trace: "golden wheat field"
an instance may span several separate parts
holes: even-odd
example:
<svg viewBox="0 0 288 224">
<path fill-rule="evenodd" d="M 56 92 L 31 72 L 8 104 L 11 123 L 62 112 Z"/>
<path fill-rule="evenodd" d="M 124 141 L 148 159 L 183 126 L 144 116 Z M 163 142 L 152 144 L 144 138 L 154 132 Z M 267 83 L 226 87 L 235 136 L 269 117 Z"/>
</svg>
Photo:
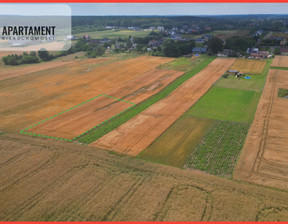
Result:
<svg viewBox="0 0 288 224">
<path fill-rule="evenodd" d="M 260 74 L 263 70 L 265 66 L 266 62 L 267 61 L 262 60 L 244 59 L 237 59 L 231 67 L 230 69 L 233 70 L 237 70 L 243 73 L 256 74 Z"/>
</svg>

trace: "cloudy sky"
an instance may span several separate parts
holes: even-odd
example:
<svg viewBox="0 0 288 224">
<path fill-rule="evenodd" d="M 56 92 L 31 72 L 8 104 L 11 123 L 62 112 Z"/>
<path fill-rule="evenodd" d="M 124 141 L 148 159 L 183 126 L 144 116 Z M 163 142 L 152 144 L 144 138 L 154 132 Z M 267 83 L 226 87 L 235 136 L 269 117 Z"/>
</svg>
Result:
<svg viewBox="0 0 288 224">
<path fill-rule="evenodd" d="M 61 4 L 27 4 L 8 4 L 0 3 L 0 15 L 6 14 L 31 15 L 58 15 L 69 14 L 70 10 L 67 5 L 71 7 L 72 15 L 94 15 L 98 16 L 113 15 L 221 15 L 244 14 L 288 14 L 288 3 L 91 3 L 77 3 Z"/>
</svg>

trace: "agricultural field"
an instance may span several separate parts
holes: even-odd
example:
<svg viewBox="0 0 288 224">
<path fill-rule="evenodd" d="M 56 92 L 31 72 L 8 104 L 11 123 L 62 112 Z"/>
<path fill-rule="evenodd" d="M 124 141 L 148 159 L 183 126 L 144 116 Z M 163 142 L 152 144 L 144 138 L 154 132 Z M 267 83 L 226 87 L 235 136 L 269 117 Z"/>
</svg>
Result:
<svg viewBox="0 0 288 224">
<path fill-rule="evenodd" d="M 266 60 L 260 60 L 244 59 L 240 58 L 242 59 L 237 59 L 233 65 L 231 66 L 231 70 L 236 70 L 242 73 L 255 74 L 260 74 L 262 73 L 266 63 Z"/>
<path fill-rule="evenodd" d="M 187 35 L 183 35 L 184 38 L 191 38 L 195 39 L 200 38 L 204 35 L 213 35 L 222 39 L 226 39 L 234 36 L 238 36 L 244 37 L 248 35 L 250 31 L 248 30 L 216 30 L 208 33 L 197 35 L 193 35 L 189 34 Z"/>
<path fill-rule="evenodd" d="M 272 66 L 277 68 L 278 67 L 288 68 L 288 57 L 286 56 L 276 55 L 271 65 Z"/>
<path fill-rule="evenodd" d="M 252 122 L 257 106 L 258 101 L 260 97 L 260 93 L 259 92 L 226 88 L 218 87 L 214 86 L 190 109 L 187 113 L 194 116 L 204 117 L 212 119 L 233 121 L 240 122 Z"/>
<path fill-rule="evenodd" d="M 102 31 L 98 31 L 88 32 L 78 33 L 74 35 L 78 38 L 80 38 L 84 35 L 88 35 L 93 39 L 101 39 L 106 38 L 113 39 L 124 38 L 128 38 L 129 36 L 138 37 L 144 37 L 148 36 L 151 31 L 143 31 L 125 30 L 114 30 L 116 31 L 110 30 L 106 30 Z"/>
<path fill-rule="evenodd" d="M 166 69 L 170 70 L 170 69 L 174 70 L 183 71 L 189 71 L 195 67 L 195 65 L 199 64 L 206 60 L 208 56 L 204 55 L 200 55 L 202 56 L 195 57 L 195 56 L 188 58 L 185 57 L 177 58 L 174 60 L 165 64 L 160 65 L 158 68 L 161 69 L 165 70 Z"/>
<path fill-rule="evenodd" d="M 249 75 L 251 79 L 245 79 L 243 78 L 239 79 L 235 79 L 235 76 L 229 76 L 226 78 L 221 78 L 215 85 L 215 86 L 220 87 L 236 89 L 253 91 L 260 92 L 261 92 L 264 86 L 266 78 L 272 62 L 272 59 L 268 59 L 268 60 L 263 61 L 266 62 L 264 69 L 263 69 L 261 74 L 249 74 Z"/>
<path fill-rule="evenodd" d="M 287 89 L 288 85 L 287 77 L 288 75 L 288 70 L 277 70 L 271 69 L 269 72 L 265 87 L 258 106 L 255 117 L 245 142 L 234 176 L 234 178 L 260 184 L 284 189 L 288 190 L 288 181 L 287 176 L 288 168 L 287 164 L 288 160 L 288 140 L 288 131 L 287 126 L 288 118 L 287 114 L 288 102 L 286 98 L 280 97 L 278 95 L 280 89 Z"/>
<path fill-rule="evenodd" d="M 237 80 L 233 75 L 226 78 L 220 78 L 208 92 L 197 101 L 190 109 L 185 112 L 183 116 L 174 123 L 169 128 L 141 153 L 138 157 L 148 160 L 183 168 L 201 170 L 210 174 L 222 176 L 230 178 L 247 133 L 248 128 L 253 119 L 257 106 L 271 62 L 271 60 L 267 60 L 262 73 L 257 75 L 251 75 L 251 79 L 247 80 L 243 78 Z M 216 163 L 211 163 L 205 159 L 205 155 L 212 161 L 219 161 Z M 222 133 L 221 137 L 214 133 Z M 226 161 L 226 166 L 221 166 Z M 235 140 L 227 141 L 231 138 Z M 229 159 L 225 156 L 230 156 Z"/>
<path fill-rule="evenodd" d="M 237 182 L 198 172 L 193 172 L 120 155 L 110 153 L 104 150 L 77 144 L 39 138 L 32 138 L 28 136 L 4 133 L 0 135 L 0 220 L 5 221 L 140 221 L 269 221 L 287 221 L 288 193 L 249 184 Z"/>
<path fill-rule="evenodd" d="M 32 73 L 37 72 L 43 71 L 47 69 L 51 69 L 61 67 L 70 64 L 74 63 L 75 59 L 75 57 L 80 57 L 84 55 L 84 52 L 80 52 L 61 57 L 48 62 L 43 62 L 36 64 L 25 64 L 16 66 L 12 66 L 4 65 L 3 61 L 1 59 L 0 62 L 0 66 L 1 72 L 0 81 L 3 80 L 12 78 Z M 0 54 L 0 58 L 7 55 L 12 53 L 15 54 L 15 52 L 3 52 L 6 54 Z"/>
<path fill-rule="evenodd" d="M 187 159 L 191 154 L 198 143 L 203 138 L 210 128 L 215 122 L 215 120 L 194 117 L 187 114 L 185 114 L 179 119 L 170 127 L 138 156 L 139 158 L 164 164 L 170 165 L 181 168 L 183 167 Z"/>
<path fill-rule="evenodd" d="M 131 155 L 136 156 L 146 148 L 180 117 L 194 104 L 195 104 L 200 97 L 209 90 L 213 83 L 217 81 L 228 68 L 234 63 L 235 59 L 223 59 L 218 58 L 214 60 L 206 67 L 181 85 L 169 95 L 151 106 L 125 123 L 99 139 L 91 143 L 90 146 L 102 148 Z"/>
<path fill-rule="evenodd" d="M 136 104 L 148 98 L 158 92 L 185 72 L 170 70 L 160 70 L 155 68 L 162 64 L 173 60 L 173 58 L 167 58 L 143 56 L 125 60 L 121 60 L 107 57 L 94 59 L 76 60 L 71 64 L 55 68 L 51 68 L 10 79 L 4 80 L 0 82 L 0 119 L 5 122 L 0 123 L 0 130 L 17 132 L 37 123 L 43 120 L 51 117 L 101 94 L 123 99 Z M 75 121 L 80 118 L 76 116 L 70 118 Z M 54 120 L 51 119 L 44 124 L 48 124 Z M 71 115 L 74 110 L 71 110 L 67 115 Z M 75 112 L 77 115 L 77 110 L 85 107 L 79 107 Z M 113 116 L 120 112 L 117 110 Z M 98 102 L 97 100 L 92 102 Z M 51 136 L 47 133 L 46 135 Z"/>
<path fill-rule="evenodd" d="M 194 169 L 199 170 L 215 175 L 227 177 L 231 177 L 234 169 L 235 164 L 238 158 L 239 153 L 242 148 L 249 126 L 247 123 L 241 123 L 226 121 L 217 121 L 197 146 L 186 163 L 185 167 L 189 169 Z"/>
<path fill-rule="evenodd" d="M 193 69 L 192 69 L 181 76 L 174 81 L 169 84 L 169 85 L 159 92 L 150 97 L 146 100 L 141 103 L 136 105 L 132 108 L 121 115 L 117 116 L 117 119 L 113 119 L 97 128 L 91 132 L 78 139 L 79 142 L 88 144 L 93 142 L 100 138 L 131 119 L 146 109 L 160 100 L 166 97 L 177 88 L 186 81 L 192 77 L 206 67 L 210 63 L 216 58 L 214 57 L 210 57 L 202 56 L 198 58 L 202 59 L 193 65 Z M 165 68 L 164 71 L 165 73 Z"/>
</svg>

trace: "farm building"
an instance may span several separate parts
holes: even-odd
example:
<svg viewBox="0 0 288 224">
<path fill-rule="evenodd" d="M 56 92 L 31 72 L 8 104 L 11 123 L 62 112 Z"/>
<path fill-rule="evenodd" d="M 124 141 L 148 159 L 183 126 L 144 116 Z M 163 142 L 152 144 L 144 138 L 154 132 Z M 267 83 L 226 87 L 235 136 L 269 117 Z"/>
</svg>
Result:
<svg viewBox="0 0 288 224">
<path fill-rule="evenodd" d="M 195 47 L 192 49 L 192 53 L 197 54 L 205 54 L 207 51 L 207 47 Z"/>
<path fill-rule="evenodd" d="M 248 48 L 246 52 L 247 53 L 258 53 L 259 51 L 259 49 L 257 48 Z"/>
<path fill-rule="evenodd" d="M 206 41 L 208 41 L 214 37 L 213 35 L 203 35 L 202 38 L 203 39 Z"/>
<path fill-rule="evenodd" d="M 227 73 L 229 75 L 237 75 L 239 72 L 240 71 L 234 70 L 228 70 Z"/>
<path fill-rule="evenodd" d="M 259 51 L 256 53 L 251 53 L 251 57 L 258 58 L 262 58 L 263 59 L 268 57 L 269 53 L 268 51 Z"/>
<path fill-rule="evenodd" d="M 201 38 L 197 38 L 196 41 L 196 43 L 200 43 L 201 44 L 205 43 L 205 39 Z"/>
<path fill-rule="evenodd" d="M 234 53 L 233 50 L 229 49 L 224 49 L 223 51 L 219 51 L 217 55 L 219 57 L 226 57 L 230 56 Z"/>
</svg>

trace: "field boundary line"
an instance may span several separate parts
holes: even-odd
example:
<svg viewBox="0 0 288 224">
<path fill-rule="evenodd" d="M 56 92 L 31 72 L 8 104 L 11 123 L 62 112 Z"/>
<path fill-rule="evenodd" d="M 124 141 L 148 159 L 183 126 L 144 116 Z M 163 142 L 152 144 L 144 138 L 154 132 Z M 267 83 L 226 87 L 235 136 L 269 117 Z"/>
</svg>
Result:
<svg viewBox="0 0 288 224">
<path fill-rule="evenodd" d="M 272 69 L 279 70 L 288 70 L 288 67 L 274 66 L 269 67 Z"/>
<path fill-rule="evenodd" d="M 84 135 L 103 124 L 116 117 L 123 113 L 132 108 L 136 105 L 135 103 L 118 98 L 104 94 L 99 94 L 99 95 L 81 103 L 74 106 L 57 114 L 50 117 L 41 121 L 26 128 L 20 131 L 21 134 L 25 134 L 37 137 L 49 138 L 51 139 L 62 140 L 66 141 L 71 142 Z M 107 119 L 99 124 L 82 133 L 78 135 L 72 139 L 63 138 L 52 136 L 43 135 L 30 132 L 26 131 L 47 121 L 52 119 L 60 115 L 78 107 L 83 105 L 84 104 L 92 101 L 100 97 L 102 97 L 101 96 L 109 98 L 122 102 L 128 103 L 132 105 L 132 106 Z"/>
</svg>

